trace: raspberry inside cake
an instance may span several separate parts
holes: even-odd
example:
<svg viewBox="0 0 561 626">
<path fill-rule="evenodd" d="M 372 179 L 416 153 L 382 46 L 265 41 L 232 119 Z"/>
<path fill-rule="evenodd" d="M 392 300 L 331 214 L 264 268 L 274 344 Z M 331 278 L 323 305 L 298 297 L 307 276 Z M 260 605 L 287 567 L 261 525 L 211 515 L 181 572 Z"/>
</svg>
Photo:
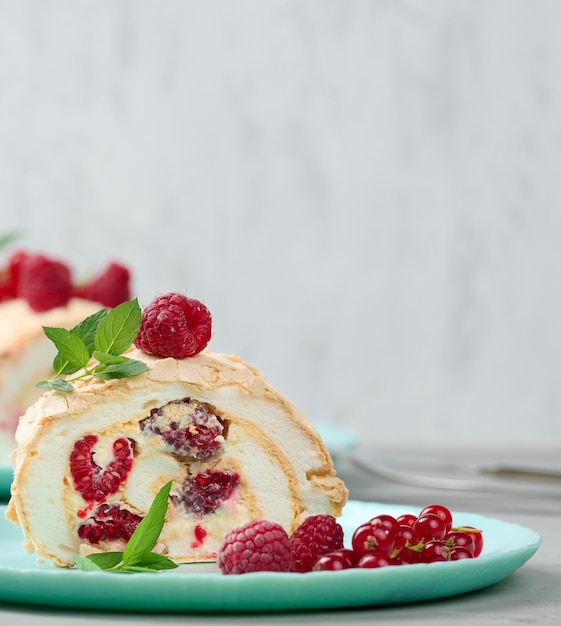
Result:
<svg viewBox="0 0 561 626">
<path fill-rule="evenodd" d="M 15 475 L 7 517 L 23 528 L 26 548 L 62 567 L 73 565 L 73 554 L 122 549 L 147 511 L 158 490 L 169 480 L 173 480 L 166 520 L 156 550 L 178 563 L 214 560 L 226 532 L 250 520 L 262 518 L 278 522 L 290 533 L 308 516 L 319 513 L 340 514 L 348 494 L 317 431 L 302 413 L 268 384 L 264 375 L 238 358 L 207 351 L 186 359 L 161 358 L 132 347 L 126 356 L 145 362 L 149 371 L 135 377 L 113 380 L 86 378 L 77 382 L 74 393 L 47 392 L 24 414 L 17 432 L 18 447 L 13 456 Z"/>
</svg>

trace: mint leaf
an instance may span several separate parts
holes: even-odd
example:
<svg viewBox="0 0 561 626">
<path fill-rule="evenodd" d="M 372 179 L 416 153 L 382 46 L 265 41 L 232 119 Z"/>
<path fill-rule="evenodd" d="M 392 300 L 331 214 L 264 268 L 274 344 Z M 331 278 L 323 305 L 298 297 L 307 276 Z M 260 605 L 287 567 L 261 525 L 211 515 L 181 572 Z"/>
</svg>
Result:
<svg viewBox="0 0 561 626">
<path fill-rule="evenodd" d="M 107 309 L 103 309 L 86 318 L 71 330 L 70 333 L 82 340 L 90 355 L 94 349 L 94 338 L 99 322 L 107 313 Z M 75 373 L 85 365 L 81 363 L 73 363 L 67 359 L 65 354 L 59 351 L 55 357 L 53 364 L 53 368 L 57 375 L 67 375 Z"/>
<path fill-rule="evenodd" d="M 114 570 L 119 572 L 128 573 L 154 573 L 164 569 L 172 569 L 168 568 L 141 566 L 123 566 L 118 570 Z M 177 565 L 170 561 L 173 565 L 173 567 L 177 567 Z"/>
<path fill-rule="evenodd" d="M 117 379 L 135 376 L 149 370 L 148 366 L 144 363 L 140 361 L 128 358 L 125 358 L 125 360 L 119 363 L 99 366 L 94 370 L 94 377 L 101 379 Z"/>
<path fill-rule="evenodd" d="M 69 375 L 74 373 L 83 368 L 81 365 L 74 365 L 69 362 L 62 354 L 63 353 L 58 352 L 54 359 L 53 364 L 53 368 L 57 375 Z"/>
<path fill-rule="evenodd" d="M 158 553 L 151 552 L 143 553 L 140 560 L 141 564 L 137 565 L 123 565 L 117 570 L 124 572 L 151 572 L 178 568 L 177 564 L 167 557 Z"/>
<path fill-rule="evenodd" d="M 137 566 L 123 566 L 116 570 L 111 570 L 121 573 L 153 573 L 157 571 L 149 567 Z"/>
<path fill-rule="evenodd" d="M 123 553 L 123 566 L 131 566 L 144 565 L 143 559 L 155 546 L 163 527 L 168 506 L 168 500 L 171 487 L 173 481 L 168 481 L 159 491 L 153 501 L 147 514 L 137 527 L 128 542 Z"/>
<path fill-rule="evenodd" d="M 83 341 L 90 355 L 94 349 L 94 338 L 99 322 L 107 313 L 107 309 L 103 309 L 86 318 L 69 332 Z M 69 375 L 75 373 L 85 365 L 81 364 L 73 364 L 67 359 L 64 353 L 58 352 L 53 363 L 53 368 L 57 375 Z"/>
<path fill-rule="evenodd" d="M 101 321 L 108 313 L 108 309 L 102 309 L 97 312 L 89 316 L 72 329 L 71 332 L 82 339 L 90 352 L 90 354 L 94 351 L 95 347 L 94 339 L 98 326 Z"/>
<path fill-rule="evenodd" d="M 141 310 L 136 299 L 131 301 L 122 303 L 112 310 L 99 322 L 94 340 L 96 350 L 115 355 L 121 354 L 129 348 L 137 336 L 141 320 Z"/>
<path fill-rule="evenodd" d="M 73 369 L 74 372 L 88 364 L 91 355 L 83 340 L 64 328 L 59 328 L 43 327 L 45 334 L 55 345 L 59 352 L 60 356 L 58 360 L 58 364 L 63 370 L 55 370 L 57 375 L 64 373 L 69 373 L 67 369 Z"/>
<path fill-rule="evenodd" d="M 92 354 L 93 358 L 94 358 L 100 363 L 106 365 L 120 364 L 126 361 L 128 357 L 114 355 L 96 350 L 94 350 Z"/>
<path fill-rule="evenodd" d="M 99 553 L 93 553 L 85 557 L 92 562 L 101 569 L 110 569 L 116 567 L 122 563 L 122 552 L 103 552 Z"/>
<path fill-rule="evenodd" d="M 161 554 L 152 552 L 148 552 L 143 554 L 141 560 L 142 566 L 151 570 L 160 570 L 173 569 L 178 567 L 177 564 L 167 557 Z M 123 570 L 126 567 L 133 567 L 131 566 L 123 566 Z"/>
<path fill-rule="evenodd" d="M 136 528 L 123 552 L 94 553 L 84 557 L 80 555 L 74 555 L 74 560 L 78 568 L 85 571 L 104 571 L 125 573 L 148 572 L 154 572 L 179 567 L 172 560 L 165 556 L 152 551 L 161 533 L 165 520 L 172 481 L 168 481 L 159 491 L 153 501 L 147 514 Z"/>
<path fill-rule="evenodd" d="M 42 381 L 36 384 L 36 387 L 41 388 L 48 389 L 56 391 L 65 392 L 69 392 L 74 391 L 73 385 L 68 381 L 61 378 L 55 378 L 50 380 Z"/>
<path fill-rule="evenodd" d="M 114 310 L 103 309 L 91 315 L 69 331 L 62 328 L 43 327 L 46 335 L 55 345 L 58 351 L 53 362 L 55 375 L 52 379 L 38 383 L 37 387 L 64 392 L 69 392 L 75 390 L 71 382 L 87 376 L 92 376 L 102 379 L 119 379 L 135 376 L 150 370 L 143 362 L 120 355 L 130 347 L 137 336 L 141 321 L 141 310 L 136 299 L 120 304 Z M 61 376 L 67 376 L 79 372 L 76 377 L 62 380 Z"/>
<path fill-rule="evenodd" d="M 117 356 L 95 350 L 93 356 L 101 363 L 94 370 L 94 377 L 102 379 L 112 379 L 130 377 L 150 370 L 143 362 L 123 356 Z"/>
<path fill-rule="evenodd" d="M 79 569 L 85 571 L 100 571 L 103 569 L 91 560 L 90 557 L 85 557 L 81 555 L 78 554 L 74 555 L 74 560 Z"/>
</svg>

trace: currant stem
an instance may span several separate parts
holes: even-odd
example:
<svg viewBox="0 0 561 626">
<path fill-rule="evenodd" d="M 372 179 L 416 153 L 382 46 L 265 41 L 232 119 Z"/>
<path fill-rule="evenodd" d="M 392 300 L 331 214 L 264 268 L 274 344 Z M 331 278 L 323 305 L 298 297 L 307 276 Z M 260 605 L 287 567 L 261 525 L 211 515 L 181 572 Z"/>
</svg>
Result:
<svg viewBox="0 0 561 626">
<path fill-rule="evenodd" d="M 425 544 L 425 540 L 421 539 L 418 544 L 413 545 L 409 545 L 407 541 L 406 547 L 416 552 L 420 552 Z"/>
<path fill-rule="evenodd" d="M 481 534 L 483 530 L 471 527 L 467 527 L 461 526 L 459 527 L 453 527 L 452 526 L 451 531 L 455 531 L 468 533 Z"/>
<path fill-rule="evenodd" d="M 65 379 L 69 382 L 73 382 L 77 380 L 79 380 L 88 376 L 93 376 L 95 372 L 97 366 L 91 369 L 85 369 L 82 374 L 79 375 L 72 378 Z"/>
</svg>

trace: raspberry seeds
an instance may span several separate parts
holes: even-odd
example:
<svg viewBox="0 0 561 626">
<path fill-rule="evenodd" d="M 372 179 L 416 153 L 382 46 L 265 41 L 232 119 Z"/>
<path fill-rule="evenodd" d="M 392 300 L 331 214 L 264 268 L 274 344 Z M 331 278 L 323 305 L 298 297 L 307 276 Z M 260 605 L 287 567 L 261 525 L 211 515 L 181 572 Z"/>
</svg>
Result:
<svg viewBox="0 0 561 626">
<path fill-rule="evenodd" d="M 332 515 L 319 515 L 309 516 L 290 537 L 290 542 L 292 554 L 292 563 L 291 570 L 297 572 L 304 572 L 311 571 L 317 560 L 324 554 L 343 548 L 343 529 Z"/>
<path fill-rule="evenodd" d="M 179 293 L 171 292 L 154 299 L 143 311 L 140 329 L 134 345 L 146 353 L 161 357 L 169 357 L 180 359 L 196 355 L 204 349 L 211 338 L 212 324 L 211 314 L 207 307 L 199 301 Z"/>
<path fill-rule="evenodd" d="M 291 560 L 290 540 L 286 532 L 279 524 L 265 520 L 254 520 L 229 532 L 226 536 L 219 552 L 217 560 L 218 565 L 224 574 L 242 574 L 251 572 L 264 571 L 286 572 L 290 570 Z"/>
</svg>

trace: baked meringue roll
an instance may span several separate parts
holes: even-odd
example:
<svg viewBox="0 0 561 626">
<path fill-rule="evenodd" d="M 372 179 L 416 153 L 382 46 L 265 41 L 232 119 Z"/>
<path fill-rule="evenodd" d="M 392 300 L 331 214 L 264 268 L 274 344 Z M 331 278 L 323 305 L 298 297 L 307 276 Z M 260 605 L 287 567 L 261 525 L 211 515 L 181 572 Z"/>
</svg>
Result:
<svg viewBox="0 0 561 626">
<path fill-rule="evenodd" d="M 169 481 L 173 481 L 165 524 L 155 549 L 178 563 L 214 560 L 226 532 L 252 519 L 266 519 L 280 523 L 290 534 L 308 516 L 321 513 L 339 516 L 347 498 L 347 490 L 336 474 L 333 462 L 316 429 L 298 409 L 270 386 L 262 373 L 235 357 L 204 351 L 191 358 L 180 359 L 152 357 L 133 347 L 125 355 L 145 363 L 150 370 L 137 376 L 122 379 L 102 380 L 91 377 L 77 381 L 73 393 L 46 392 L 25 413 L 16 432 L 17 448 L 12 454 L 14 477 L 7 517 L 22 528 L 26 549 L 62 567 L 72 566 L 74 554 L 122 549 L 145 514 L 159 489 Z"/>
</svg>

